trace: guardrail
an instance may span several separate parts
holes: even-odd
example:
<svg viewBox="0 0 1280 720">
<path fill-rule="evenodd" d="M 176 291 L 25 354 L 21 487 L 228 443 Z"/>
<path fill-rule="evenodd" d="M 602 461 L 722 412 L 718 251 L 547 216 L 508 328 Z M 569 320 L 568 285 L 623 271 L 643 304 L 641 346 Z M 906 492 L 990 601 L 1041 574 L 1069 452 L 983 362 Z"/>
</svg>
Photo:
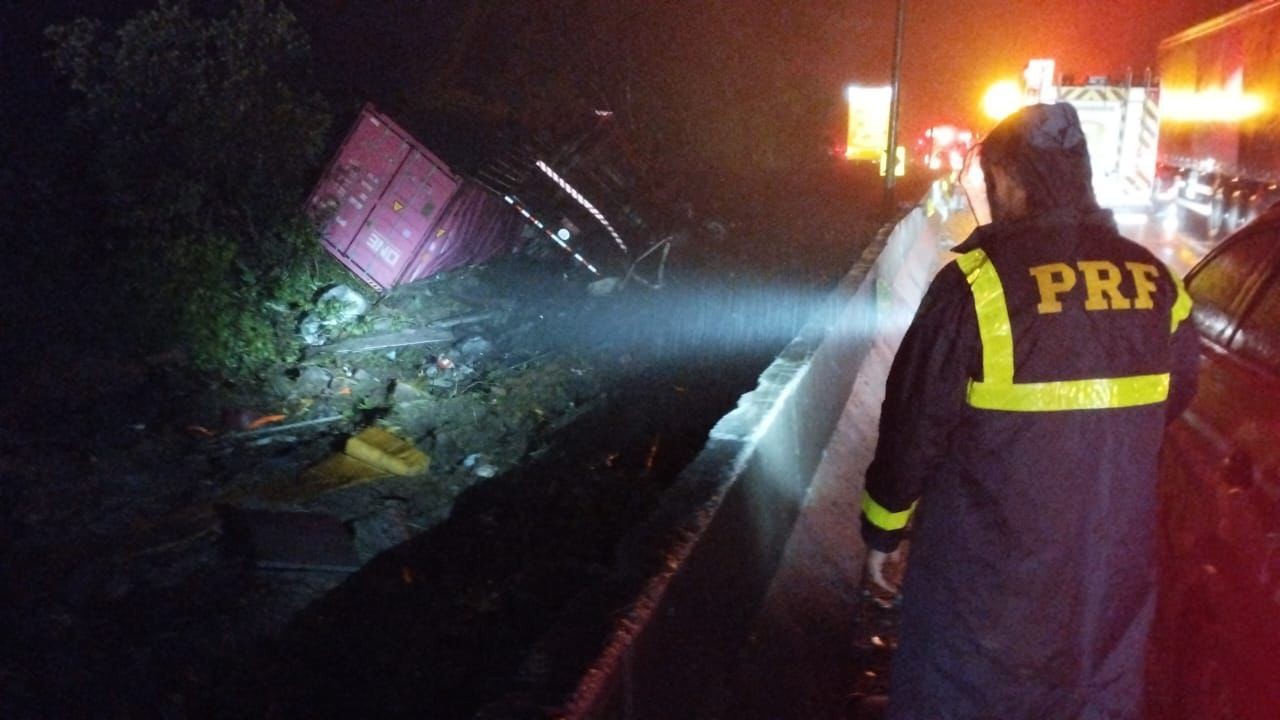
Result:
<svg viewBox="0 0 1280 720">
<path fill-rule="evenodd" d="M 758 386 L 712 429 L 708 443 L 664 497 L 661 508 L 647 524 L 633 533 L 619 552 L 623 576 L 614 587 L 642 588 L 615 619 L 603 646 L 580 677 L 559 679 L 573 690 L 552 716 L 564 718 L 658 718 L 695 717 L 689 699 L 705 696 L 708 688 L 727 687 L 748 627 L 764 599 L 816 469 L 849 398 L 853 384 L 874 342 L 888 333 L 900 337 L 936 268 L 941 227 L 946 215 L 945 188 L 936 184 L 924 200 L 891 225 L 886 225 L 839 284 L 826 305 L 761 375 Z M 559 636 L 576 632 L 570 619 L 551 630 L 531 664 L 549 666 L 528 672 L 542 675 L 542 686 L 555 685 L 556 667 L 572 668 L 576 663 L 555 655 Z M 492 705 L 478 717 L 503 717 L 510 704 Z"/>
</svg>

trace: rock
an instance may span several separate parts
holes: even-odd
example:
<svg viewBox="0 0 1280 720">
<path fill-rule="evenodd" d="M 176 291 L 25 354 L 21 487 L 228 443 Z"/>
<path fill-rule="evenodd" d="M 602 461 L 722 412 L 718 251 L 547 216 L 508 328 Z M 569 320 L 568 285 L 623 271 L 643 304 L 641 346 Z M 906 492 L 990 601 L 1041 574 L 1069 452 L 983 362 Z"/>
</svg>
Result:
<svg viewBox="0 0 1280 720">
<path fill-rule="evenodd" d="M 336 285 L 319 296 L 316 301 L 317 309 L 321 314 L 322 321 L 331 326 L 345 324 L 355 320 L 367 312 L 369 305 L 368 301 L 358 292 L 346 285 Z"/>
<path fill-rule="evenodd" d="M 331 379 L 329 389 L 334 395 L 343 396 L 350 396 L 353 391 L 352 389 L 354 384 L 351 379 L 339 376 Z"/>
<path fill-rule="evenodd" d="M 294 394 L 296 390 L 297 378 L 300 377 L 300 373 L 296 368 L 286 372 L 273 373 L 269 376 L 268 381 L 269 387 L 272 394 L 278 397 L 288 397 Z"/>
<path fill-rule="evenodd" d="M 463 451 L 453 435 L 437 432 L 435 436 L 435 442 L 433 448 L 433 462 L 438 461 L 438 467 L 451 467 L 461 461 Z"/>
<path fill-rule="evenodd" d="M 491 354 L 493 350 L 493 344 L 486 339 L 480 336 L 474 336 L 464 340 L 457 345 L 456 349 L 462 360 L 467 363 L 474 364 L 478 361 Z"/>
<path fill-rule="evenodd" d="M 608 295 L 616 291 L 621 283 L 621 279 L 616 277 L 606 277 L 589 284 L 587 288 L 588 294 L 594 297 L 598 297 Z"/>
<path fill-rule="evenodd" d="M 332 374 L 327 370 L 313 365 L 302 368 L 294 385 L 294 392 L 301 396 L 308 397 L 321 394 L 328 388 L 333 378 Z"/>
<path fill-rule="evenodd" d="M 486 455 L 479 453 L 473 453 L 465 458 L 463 462 L 464 467 L 470 469 L 472 473 L 482 478 L 493 478 L 497 473 L 497 468 L 489 460 Z"/>
<path fill-rule="evenodd" d="M 362 562 L 367 562 L 378 554 L 411 538 L 412 532 L 408 522 L 408 502 L 401 498 L 386 498 L 374 512 L 351 521 L 349 525 L 354 535 L 355 548 Z"/>
<path fill-rule="evenodd" d="M 391 397 L 393 401 L 398 403 L 405 402 L 412 402 L 422 398 L 422 393 L 419 389 L 403 380 L 396 380 L 391 391 Z"/>
<path fill-rule="evenodd" d="M 368 301 L 358 292 L 346 285 L 335 285 L 317 297 L 314 310 L 305 314 L 299 323 L 298 331 L 304 342 L 313 346 L 323 345 L 327 342 L 332 329 L 351 323 L 367 312 L 369 305 Z"/>
<path fill-rule="evenodd" d="M 317 346 L 325 344 L 328 340 L 328 334 L 324 325 L 318 316 L 311 313 L 306 313 L 299 323 L 298 333 L 306 345 Z"/>
<path fill-rule="evenodd" d="M 384 393 L 386 388 L 381 380 L 370 373 L 362 369 L 358 369 L 353 372 L 351 379 L 353 384 L 352 389 L 352 393 L 358 398 L 367 398 L 377 396 L 380 401 L 381 399 L 380 393 Z"/>
</svg>

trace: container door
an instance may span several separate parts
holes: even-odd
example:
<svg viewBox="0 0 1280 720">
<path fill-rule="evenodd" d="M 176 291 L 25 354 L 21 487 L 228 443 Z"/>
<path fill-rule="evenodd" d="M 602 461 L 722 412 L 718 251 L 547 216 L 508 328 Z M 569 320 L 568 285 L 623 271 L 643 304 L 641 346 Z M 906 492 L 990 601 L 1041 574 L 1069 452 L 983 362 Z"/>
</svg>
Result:
<svg viewBox="0 0 1280 720">
<path fill-rule="evenodd" d="M 457 189 L 458 181 L 433 158 L 415 149 L 410 150 L 405 160 L 374 207 L 368 219 L 347 251 L 348 258 L 384 289 L 393 286 L 419 250 L 428 231 L 448 200 Z"/>
<path fill-rule="evenodd" d="M 325 243 L 342 256 L 353 243 L 396 170 L 404 161 L 410 150 L 409 144 L 388 126 L 366 111 L 362 113 L 356 127 L 339 152 L 338 157 L 312 198 L 311 204 L 315 215 L 327 219 L 323 232 Z"/>
</svg>

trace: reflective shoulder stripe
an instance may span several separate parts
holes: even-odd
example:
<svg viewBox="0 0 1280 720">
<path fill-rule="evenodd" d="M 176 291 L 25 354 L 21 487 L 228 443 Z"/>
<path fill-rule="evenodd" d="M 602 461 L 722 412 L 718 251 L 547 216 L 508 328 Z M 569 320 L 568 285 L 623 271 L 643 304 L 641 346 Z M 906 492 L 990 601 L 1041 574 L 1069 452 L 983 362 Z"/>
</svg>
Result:
<svg viewBox="0 0 1280 720">
<path fill-rule="evenodd" d="M 882 530 L 891 531 L 900 530 L 906 526 L 915 507 L 915 503 L 905 510 L 897 512 L 889 511 L 874 500 L 868 493 L 864 492 L 861 504 L 861 509 L 871 523 Z"/>
<path fill-rule="evenodd" d="M 1170 273 L 1174 281 L 1177 293 L 1177 297 L 1171 311 L 1171 332 L 1176 331 L 1181 322 L 1190 316 L 1192 301 L 1185 288 L 1183 281 L 1175 273 Z"/>
<path fill-rule="evenodd" d="M 995 268 L 983 250 L 977 249 L 960 256 L 956 261 L 969 283 L 974 299 L 983 356 L 983 381 L 970 381 L 967 393 L 967 402 L 975 408 L 1018 412 L 1050 412 L 1070 410 L 1110 409 L 1162 403 L 1168 396 L 1169 378 L 1168 373 L 1137 376 L 1034 383 L 1014 383 L 1014 359 L 1012 331 L 1003 287 Z M 1174 276 L 1179 296 L 1172 310 L 1173 328 L 1189 315 L 1191 302 L 1180 280 Z"/>
<path fill-rule="evenodd" d="M 1046 412 L 1070 410 L 1123 408 L 1157 403 L 1165 400 L 1168 394 L 1170 378 L 1167 373 L 1119 378 L 1090 379 L 1041 383 L 1003 384 L 972 382 L 969 387 L 968 400 L 971 406 L 984 409 L 1031 412 Z"/>
<path fill-rule="evenodd" d="M 971 286 L 983 350 L 983 375 L 986 382 L 1013 383 L 1013 343 L 1011 327 L 1002 283 L 985 252 L 979 248 L 958 256 L 957 263 Z"/>
</svg>

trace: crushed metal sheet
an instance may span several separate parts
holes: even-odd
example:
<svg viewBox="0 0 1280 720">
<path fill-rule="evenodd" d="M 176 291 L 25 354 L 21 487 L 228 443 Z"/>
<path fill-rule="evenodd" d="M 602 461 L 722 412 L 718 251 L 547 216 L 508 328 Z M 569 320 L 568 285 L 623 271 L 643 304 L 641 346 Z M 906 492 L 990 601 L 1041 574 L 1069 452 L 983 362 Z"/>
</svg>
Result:
<svg viewBox="0 0 1280 720">
<path fill-rule="evenodd" d="M 455 338 L 452 331 L 448 327 L 430 326 L 382 334 L 353 338 L 322 346 L 308 349 L 306 353 L 308 358 L 326 354 L 336 354 L 373 351 L 443 342 L 453 342 Z"/>
</svg>

